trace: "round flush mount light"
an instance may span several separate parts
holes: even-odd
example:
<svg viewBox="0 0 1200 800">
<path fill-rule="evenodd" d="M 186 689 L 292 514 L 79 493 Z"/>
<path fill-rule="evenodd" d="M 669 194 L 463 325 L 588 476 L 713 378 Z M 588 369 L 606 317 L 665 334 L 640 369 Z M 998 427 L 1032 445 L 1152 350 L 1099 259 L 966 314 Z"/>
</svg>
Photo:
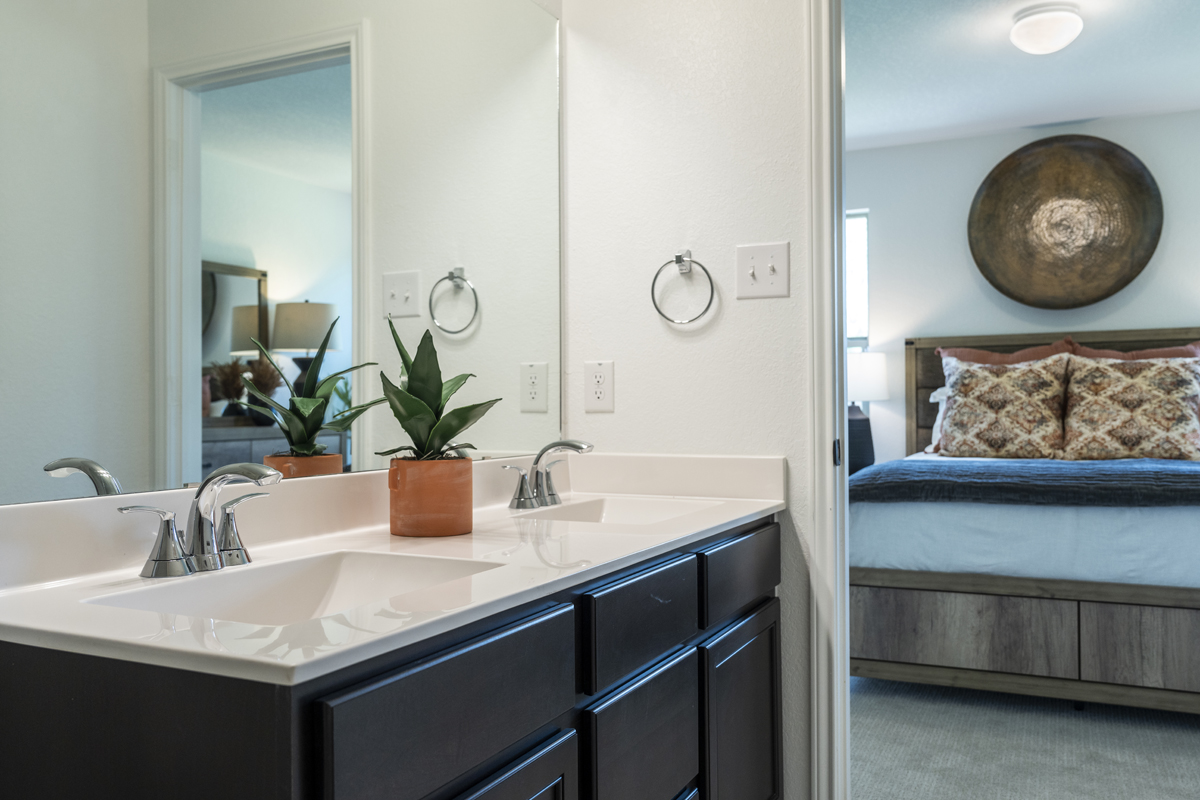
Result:
<svg viewBox="0 0 1200 800">
<path fill-rule="evenodd" d="M 1025 8 L 1015 15 L 1009 39 L 1019 49 L 1029 54 L 1040 55 L 1056 52 L 1071 44 L 1083 30 L 1083 20 L 1076 5 L 1069 3 L 1044 3 Z"/>
</svg>

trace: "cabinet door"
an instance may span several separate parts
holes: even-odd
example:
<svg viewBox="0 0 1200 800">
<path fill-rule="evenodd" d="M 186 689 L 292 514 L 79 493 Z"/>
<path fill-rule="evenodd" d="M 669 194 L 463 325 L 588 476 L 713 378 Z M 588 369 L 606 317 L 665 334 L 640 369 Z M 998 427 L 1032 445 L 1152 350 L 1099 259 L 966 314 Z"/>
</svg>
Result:
<svg viewBox="0 0 1200 800">
<path fill-rule="evenodd" d="M 458 798 L 458 800 L 578 800 L 578 736 L 574 730 L 567 730 L 557 735 L 497 775 Z"/>
<path fill-rule="evenodd" d="M 774 599 L 701 645 L 703 744 L 702 784 L 705 800 L 774 800 L 781 797 L 781 701 L 779 600 Z"/>
</svg>

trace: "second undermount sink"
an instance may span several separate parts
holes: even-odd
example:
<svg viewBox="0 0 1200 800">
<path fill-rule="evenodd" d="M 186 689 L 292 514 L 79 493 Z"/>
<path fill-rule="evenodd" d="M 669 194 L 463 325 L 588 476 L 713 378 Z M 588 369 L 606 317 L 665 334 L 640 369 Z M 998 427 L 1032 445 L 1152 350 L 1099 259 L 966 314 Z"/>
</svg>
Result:
<svg viewBox="0 0 1200 800">
<path fill-rule="evenodd" d="M 86 602 L 94 604 L 268 626 L 287 625 L 318 618 L 473 575 L 502 565 L 488 562 L 386 553 L 340 551 L 279 562 L 233 567 L 188 577 L 165 579 L 154 585 L 98 597 Z"/>
<path fill-rule="evenodd" d="M 573 502 L 534 511 L 522 516 L 533 518 L 620 525 L 648 525 L 662 522 L 716 506 L 720 501 L 691 500 L 670 498 L 634 497 L 604 497 Z"/>
</svg>

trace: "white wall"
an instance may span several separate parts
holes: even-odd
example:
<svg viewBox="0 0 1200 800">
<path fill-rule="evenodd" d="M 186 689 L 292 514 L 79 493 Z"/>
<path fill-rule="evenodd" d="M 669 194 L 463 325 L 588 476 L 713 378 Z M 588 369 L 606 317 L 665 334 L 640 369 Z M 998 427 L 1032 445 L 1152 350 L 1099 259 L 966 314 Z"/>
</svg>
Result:
<svg viewBox="0 0 1200 800">
<path fill-rule="evenodd" d="M 852 152 L 846 157 L 845 194 L 847 208 L 869 208 L 870 348 L 888 353 L 890 401 L 871 403 L 870 413 L 877 461 L 903 457 L 905 446 L 904 409 L 904 339 L 914 337 L 1197 326 L 1200 315 L 1200 275 L 1196 267 L 1200 244 L 1200 228 L 1193 222 L 1200 214 L 1200 111 L 1158 116 L 1104 119 L 1088 123 L 1009 132 L 982 137 Z M 1066 133 L 1083 133 L 1108 139 L 1130 150 L 1146 164 L 1158 183 L 1164 203 L 1164 228 L 1156 253 L 1140 276 L 1118 294 L 1093 305 L 1073 310 L 1044 310 L 1025 306 L 1000 294 L 980 274 L 969 252 L 966 217 L 977 188 L 993 167 L 1008 154 L 1031 141 Z"/>
<path fill-rule="evenodd" d="M 0 4 L 0 370 L 0 414 L 5 438 L 0 463 L 0 504 L 92 495 L 91 483 L 81 476 L 53 480 L 41 470 L 46 462 L 64 456 L 88 456 L 107 466 L 129 490 L 151 488 L 150 283 L 150 96 L 147 66 L 147 0 L 53 3 L 36 0 L 7 0 Z"/>
<path fill-rule="evenodd" d="M 424 307 L 433 280 L 462 265 L 481 296 L 480 320 L 470 333 L 455 337 L 435 333 L 443 374 L 477 373 L 455 399 L 462 403 L 505 398 L 466 438 L 485 450 L 531 450 L 557 437 L 560 427 L 557 411 L 559 346 L 558 113 L 555 19 L 528 0 L 340 0 L 205 0 L 150 0 L 151 64 L 158 66 L 257 46 L 369 20 L 370 207 L 367 276 L 371 292 L 369 352 L 354 355 L 356 361 L 377 361 L 394 379 L 400 364 L 383 315 L 381 287 L 383 273 L 421 270 Z M 550 414 L 519 414 L 518 363 L 542 360 L 551 363 Z M 407 438 L 385 407 L 372 410 L 354 429 L 372 451 L 407 443 Z M 422 331 L 433 326 L 425 312 L 421 318 L 396 321 L 405 343 L 414 349 Z"/>
<path fill-rule="evenodd" d="M 606 452 L 781 454 L 789 457 L 789 512 L 784 515 L 783 617 L 785 632 L 785 782 L 788 799 L 809 794 L 809 592 L 805 554 L 811 531 L 797 530 L 809 504 L 807 458 L 812 412 L 808 380 L 809 354 L 808 174 L 807 3 L 790 0 L 564 0 L 567 385 L 566 431 Z M 655 270 L 681 248 L 687 248 L 714 273 L 719 298 L 706 323 L 680 329 L 657 317 L 648 290 Z M 741 301 L 734 299 L 734 248 L 737 244 L 791 240 L 792 294 L 788 299 Z M 584 414 L 582 361 L 615 360 L 615 414 Z"/>
</svg>

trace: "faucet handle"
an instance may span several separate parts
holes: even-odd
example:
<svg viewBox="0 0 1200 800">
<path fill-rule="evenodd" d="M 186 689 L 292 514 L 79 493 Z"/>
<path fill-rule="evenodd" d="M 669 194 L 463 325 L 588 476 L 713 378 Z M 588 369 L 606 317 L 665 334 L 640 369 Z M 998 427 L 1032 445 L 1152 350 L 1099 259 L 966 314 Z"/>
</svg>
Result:
<svg viewBox="0 0 1200 800">
<path fill-rule="evenodd" d="M 559 464 L 566 462 L 566 459 L 558 459 L 547 464 L 544 468 L 544 499 L 546 505 L 558 505 L 562 502 L 560 497 L 555 488 L 551 472 L 552 468 Z"/>
<path fill-rule="evenodd" d="M 268 496 L 268 493 L 251 493 L 234 499 L 222 505 L 221 517 L 217 534 L 217 546 L 221 559 L 225 566 L 233 566 L 250 563 L 251 559 L 242 542 L 236 526 L 235 511 L 236 507 L 245 501 Z"/>
<path fill-rule="evenodd" d="M 193 564 L 186 556 L 176 528 L 174 512 L 154 507 L 140 505 L 121 507 L 117 510 L 124 514 L 141 512 L 159 515 L 160 522 L 155 544 L 150 556 L 139 575 L 146 578 L 175 577 L 189 575 L 196 571 Z"/>
<path fill-rule="evenodd" d="M 513 497 L 509 505 L 509 509 L 532 509 L 538 507 L 530 487 L 527 469 L 512 465 L 503 465 L 502 469 L 519 471 L 518 484 Z"/>
</svg>

